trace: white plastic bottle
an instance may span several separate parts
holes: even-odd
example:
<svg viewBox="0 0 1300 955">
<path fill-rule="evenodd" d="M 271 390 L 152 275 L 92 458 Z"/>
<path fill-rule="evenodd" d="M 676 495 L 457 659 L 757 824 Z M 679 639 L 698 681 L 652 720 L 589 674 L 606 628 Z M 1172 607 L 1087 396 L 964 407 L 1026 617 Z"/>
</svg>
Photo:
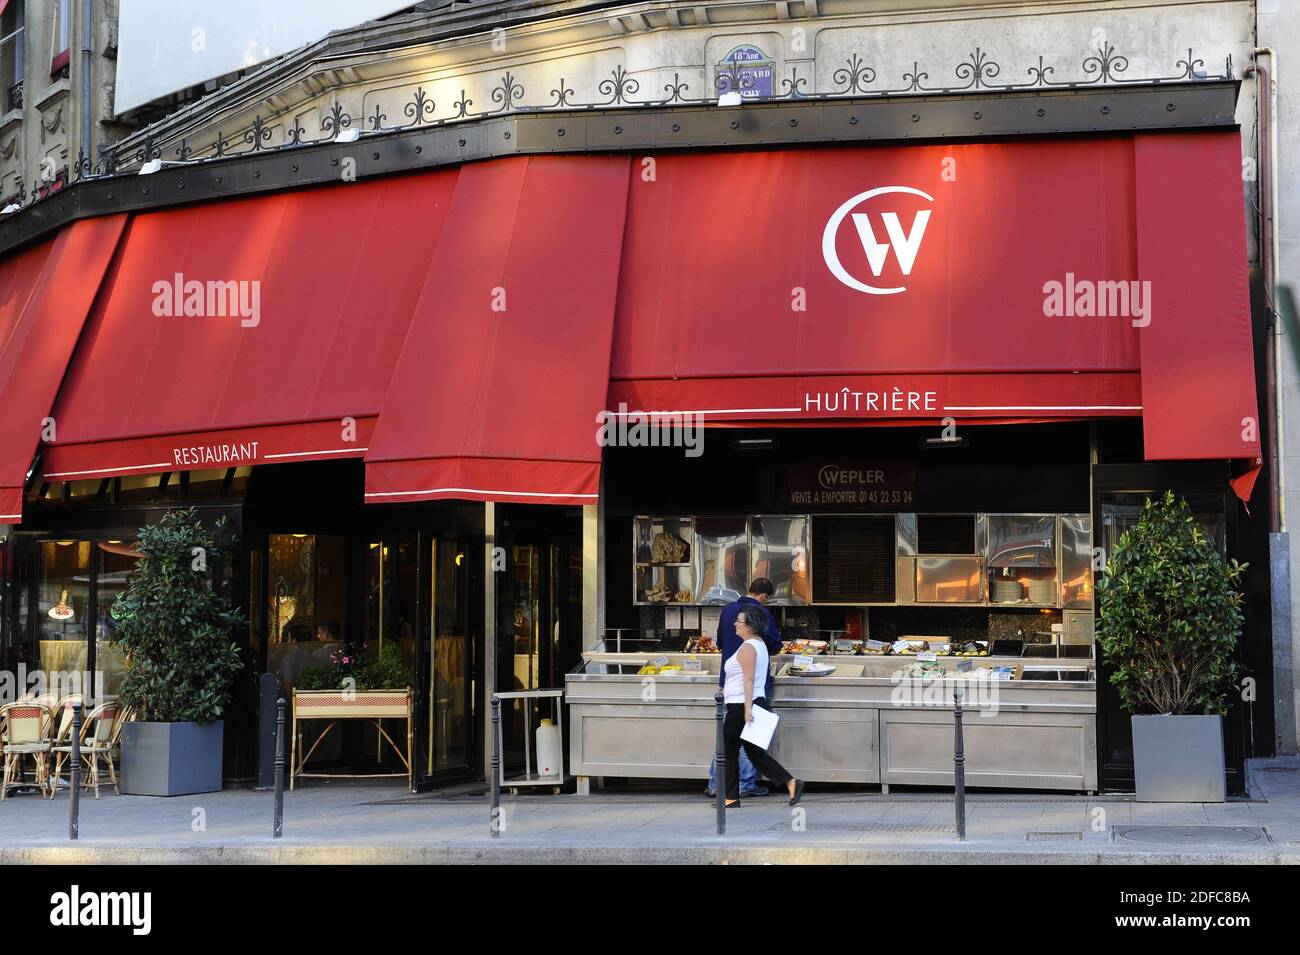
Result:
<svg viewBox="0 0 1300 955">
<path fill-rule="evenodd" d="M 562 742 L 559 728 L 549 719 L 542 719 L 536 731 L 536 745 L 538 774 L 542 777 L 559 777 L 562 759 Z"/>
</svg>

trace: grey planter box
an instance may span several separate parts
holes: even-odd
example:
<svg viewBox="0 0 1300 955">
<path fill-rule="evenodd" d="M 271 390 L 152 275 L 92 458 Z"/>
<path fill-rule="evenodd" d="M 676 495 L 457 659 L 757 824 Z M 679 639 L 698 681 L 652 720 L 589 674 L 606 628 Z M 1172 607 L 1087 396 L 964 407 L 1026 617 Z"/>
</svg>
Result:
<svg viewBox="0 0 1300 955">
<path fill-rule="evenodd" d="M 1196 715 L 1131 716 L 1137 799 L 1144 802 L 1223 802 L 1225 798 L 1225 766 L 1222 717 Z"/>
<path fill-rule="evenodd" d="M 129 722 L 122 726 L 120 787 L 122 794 L 170 796 L 219 791 L 222 787 L 223 721 L 208 724 Z"/>
</svg>

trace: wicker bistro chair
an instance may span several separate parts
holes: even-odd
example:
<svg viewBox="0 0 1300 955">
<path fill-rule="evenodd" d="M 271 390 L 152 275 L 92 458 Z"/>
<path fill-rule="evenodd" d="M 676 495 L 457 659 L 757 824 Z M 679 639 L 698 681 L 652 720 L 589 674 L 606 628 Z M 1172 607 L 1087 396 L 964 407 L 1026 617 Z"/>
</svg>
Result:
<svg viewBox="0 0 1300 955">
<path fill-rule="evenodd" d="M 70 694 L 58 700 L 57 704 L 50 702 L 51 713 L 48 729 L 51 746 L 51 771 L 48 778 L 50 797 L 56 795 L 61 783 L 60 772 L 64 760 L 58 757 L 58 751 L 60 747 L 70 746 L 71 742 L 74 714 L 74 704 L 83 704 L 83 721 L 86 715 L 84 708 L 83 697 L 79 694 Z"/>
<path fill-rule="evenodd" d="M 47 734 L 51 716 L 49 708 L 41 703 L 21 702 L 0 706 L 0 735 L 3 739 L 3 783 L 0 787 L 0 802 L 4 799 L 11 788 L 26 788 L 34 783 L 44 798 L 47 794 L 49 761 L 51 744 Z M 30 758 L 33 764 L 32 782 L 24 781 L 22 764 L 25 758 Z"/>
<path fill-rule="evenodd" d="M 80 736 L 80 754 L 86 773 L 82 786 L 94 789 L 95 799 L 99 798 L 100 762 L 103 761 L 116 793 L 120 794 L 113 757 L 113 750 L 117 745 L 120 734 L 120 707 L 115 700 L 98 705 L 87 715 L 82 724 Z M 57 784 L 64 762 L 71 759 L 74 746 L 69 742 L 52 748 L 55 760 L 51 788 Z"/>
</svg>

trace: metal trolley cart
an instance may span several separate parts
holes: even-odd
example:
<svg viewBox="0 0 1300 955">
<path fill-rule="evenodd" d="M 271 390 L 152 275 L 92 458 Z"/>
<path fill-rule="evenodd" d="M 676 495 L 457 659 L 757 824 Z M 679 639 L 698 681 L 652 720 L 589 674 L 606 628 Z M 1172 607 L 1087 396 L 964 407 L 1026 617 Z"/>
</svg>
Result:
<svg viewBox="0 0 1300 955">
<path fill-rule="evenodd" d="M 504 758 L 499 769 L 499 785 L 515 795 L 524 787 L 552 787 L 553 793 L 558 795 L 568 778 L 565 771 L 563 747 L 564 737 L 563 706 L 564 689 L 545 689 L 495 693 L 496 697 L 503 702 L 516 699 L 524 701 L 524 717 L 525 771 L 523 775 L 507 779 L 505 775 Z M 557 770 L 553 775 L 540 775 L 540 753 L 535 757 L 533 743 L 534 704 L 540 700 L 548 701 L 553 710 L 556 725 L 558 729 L 559 751 Z M 502 724 L 499 720 L 496 729 L 496 744 L 498 753 L 504 753 Z"/>
</svg>

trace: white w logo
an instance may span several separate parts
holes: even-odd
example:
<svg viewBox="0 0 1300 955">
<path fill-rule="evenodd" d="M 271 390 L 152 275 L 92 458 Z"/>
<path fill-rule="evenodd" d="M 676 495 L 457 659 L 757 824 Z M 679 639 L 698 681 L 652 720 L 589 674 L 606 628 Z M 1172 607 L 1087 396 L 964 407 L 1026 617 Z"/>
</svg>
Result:
<svg viewBox="0 0 1300 955">
<path fill-rule="evenodd" d="M 883 212 L 881 216 L 888 241 L 883 243 L 878 242 L 867 213 L 853 213 L 851 217 L 872 273 L 877 277 L 881 276 L 891 247 L 903 275 L 910 275 L 931 214 L 930 209 L 917 212 L 909 231 L 905 233 L 897 212 Z M 822 254 L 828 268 L 837 279 L 848 287 L 870 294 L 895 294 L 906 290 L 906 286 L 882 288 L 866 284 L 851 275 L 841 264 L 836 247 L 836 240 L 840 226 L 853 208 L 868 199 L 884 194 L 903 193 L 918 196 L 933 202 L 933 197 L 915 188 L 902 186 L 890 186 L 874 189 L 858 194 L 841 205 L 828 220 L 822 239 Z"/>
</svg>

